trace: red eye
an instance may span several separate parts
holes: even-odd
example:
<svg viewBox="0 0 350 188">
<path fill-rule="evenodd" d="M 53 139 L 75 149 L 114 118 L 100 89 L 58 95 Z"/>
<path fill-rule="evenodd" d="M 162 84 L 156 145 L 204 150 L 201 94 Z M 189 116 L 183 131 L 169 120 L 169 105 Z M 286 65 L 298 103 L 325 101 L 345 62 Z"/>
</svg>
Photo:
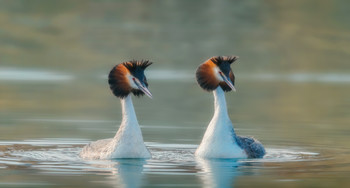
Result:
<svg viewBox="0 0 350 188">
<path fill-rule="evenodd" d="M 135 78 L 131 78 L 133 79 L 134 82 L 135 80 Z"/>
</svg>

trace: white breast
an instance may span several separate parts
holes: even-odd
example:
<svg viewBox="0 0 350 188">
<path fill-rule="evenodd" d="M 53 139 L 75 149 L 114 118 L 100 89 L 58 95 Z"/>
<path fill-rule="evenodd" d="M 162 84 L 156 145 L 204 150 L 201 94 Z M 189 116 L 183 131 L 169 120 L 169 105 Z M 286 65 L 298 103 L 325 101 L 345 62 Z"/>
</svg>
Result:
<svg viewBox="0 0 350 188">
<path fill-rule="evenodd" d="M 150 152 L 146 147 L 144 143 L 141 130 L 138 123 L 130 95 L 129 94 L 126 98 L 121 100 L 122 106 L 123 117 L 122 122 L 114 138 L 110 139 L 99 140 L 91 143 L 84 147 L 80 155 L 83 159 L 101 159 L 124 158 L 150 158 L 151 156 Z"/>
<path fill-rule="evenodd" d="M 247 158 L 247 155 L 244 150 L 237 145 L 235 138 L 235 133 L 231 121 L 228 116 L 224 92 L 219 86 L 214 92 L 215 104 L 215 112 L 213 117 L 211 121 L 208 126 L 201 143 L 196 151 L 195 155 L 200 157 L 207 158 Z"/>
</svg>

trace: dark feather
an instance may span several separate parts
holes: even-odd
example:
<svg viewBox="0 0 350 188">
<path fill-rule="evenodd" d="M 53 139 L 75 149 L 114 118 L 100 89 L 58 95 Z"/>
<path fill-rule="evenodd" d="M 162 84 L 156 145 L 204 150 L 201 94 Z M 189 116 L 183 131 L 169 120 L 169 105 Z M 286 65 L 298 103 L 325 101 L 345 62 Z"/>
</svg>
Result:
<svg viewBox="0 0 350 188">
<path fill-rule="evenodd" d="M 131 91 L 134 95 L 135 96 L 140 97 L 144 95 L 144 92 L 138 89 L 131 89 Z"/>
<path fill-rule="evenodd" d="M 248 156 L 248 158 L 262 158 L 266 153 L 266 152 L 263 146 L 259 141 L 252 137 L 244 136 L 236 136 L 236 141 L 239 146 L 243 149 L 244 149 Z"/>
</svg>

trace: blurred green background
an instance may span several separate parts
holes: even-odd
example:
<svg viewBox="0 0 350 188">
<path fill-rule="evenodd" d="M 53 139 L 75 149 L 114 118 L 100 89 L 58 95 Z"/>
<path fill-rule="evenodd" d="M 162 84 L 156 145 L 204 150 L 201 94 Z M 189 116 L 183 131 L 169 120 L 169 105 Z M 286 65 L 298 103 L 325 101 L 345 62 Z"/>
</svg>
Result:
<svg viewBox="0 0 350 188">
<path fill-rule="evenodd" d="M 236 120 L 247 123 L 276 124 L 288 121 L 308 121 L 314 123 L 338 123 L 346 126 L 349 121 L 349 91 L 350 25 L 347 20 L 350 3 L 346 1 L 230 1 L 223 0 L 191 1 L 157 0 L 133 1 L 44 1 L 40 0 L 22 1 L 1 0 L 0 5 L 0 112 L 5 125 L 10 124 L 16 119 L 94 119 L 103 120 L 120 119 L 120 109 L 118 100 L 112 96 L 107 84 L 106 75 L 115 64 L 132 59 L 148 59 L 155 62 L 146 73 L 150 80 L 150 89 L 154 95 L 154 100 L 144 99 L 134 101 L 141 123 L 155 125 L 166 125 L 187 126 L 188 122 L 203 124 L 210 120 L 212 112 L 212 98 L 197 86 L 194 77 L 195 67 L 213 55 L 240 55 L 239 61 L 233 65 L 233 70 L 237 77 L 237 93 L 228 93 L 227 97 L 230 103 L 229 109 Z M 6 139 L 31 138 L 31 134 L 21 135 L 4 134 Z M 2 131 L 23 130 L 27 133 L 28 122 L 24 122 L 21 130 L 11 126 Z M 50 129 L 57 127 L 52 127 L 42 135 L 53 134 Z M 39 129 L 32 134 L 40 134 L 45 130 Z"/>
</svg>

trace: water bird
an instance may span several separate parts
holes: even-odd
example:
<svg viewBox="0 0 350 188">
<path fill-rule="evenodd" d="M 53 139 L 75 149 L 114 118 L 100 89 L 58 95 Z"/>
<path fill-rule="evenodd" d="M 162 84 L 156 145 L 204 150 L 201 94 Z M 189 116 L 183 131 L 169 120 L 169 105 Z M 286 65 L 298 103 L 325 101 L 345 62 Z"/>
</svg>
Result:
<svg viewBox="0 0 350 188">
<path fill-rule="evenodd" d="M 136 96 L 142 96 L 145 94 L 152 99 L 152 95 L 148 88 L 148 83 L 144 71 L 152 62 L 144 60 L 140 61 L 133 60 L 119 64 L 113 67 L 108 76 L 108 83 L 113 94 L 121 100 L 122 112 L 122 122 L 114 138 L 95 141 L 85 146 L 81 151 L 80 156 L 85 159 L 102 159 L 125 158 L 150 158 L 151 154 L 144 144 L 142 133 L 137 119 L 131 97 L 132 94 Z"/>
<path fill-rule="evenodd" d="M 252 137 L 236 135 L 231 121 L 228 114 L 225 96 L 225 92 L 236 91 L 234 85 L 235 81 L 235 77 L 230 66 L 234 62 L 239 58 L 236 56 L 216 56 L 209 59 L 198 67 L 196 73 L 196 79 L 201 88 L 207 91 L 212 91 L 214 95 L 214 102 L 215 110 L 214 115 L 208 126 L 203 138 L 194 155 L 204 158 L 262 158 L 265 154 L 265 150 L 263 146 L 259 141 Z"/>
</svg>

